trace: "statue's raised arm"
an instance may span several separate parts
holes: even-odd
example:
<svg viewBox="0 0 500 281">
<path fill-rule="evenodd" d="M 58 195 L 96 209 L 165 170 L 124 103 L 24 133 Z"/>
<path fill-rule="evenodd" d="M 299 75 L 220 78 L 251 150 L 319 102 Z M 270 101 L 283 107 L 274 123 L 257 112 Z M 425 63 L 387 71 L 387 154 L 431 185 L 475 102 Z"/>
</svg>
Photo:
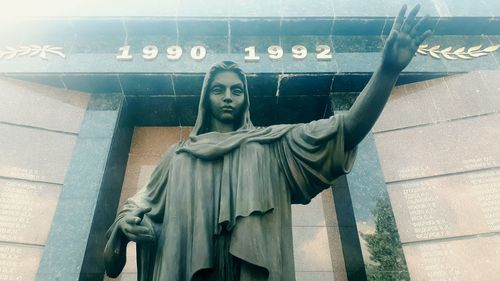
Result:
<svg viewBox="0 0 500 281">
<path fill-rule="evenodd" d="M 250 116 L 250 99 L 246 74 L 235 62 L 225 61 L 213 64 L 205 76 L 200 96 L 197 118 L 188 140 L 180 141 L 171 147 L 159 163 L 147 185 L 124 204 L 107 233 L 108 241 L 103 254 L 107 275 L 114 277 L 120 274 L 126 262 L 126 246 L 129 241 L 137 242 L 137 281 L 246 281 L 295 281 L 290 204 L 305 204 L 329 186 L 339 177 L 349 172 L 354 162 L 357 145 L 370 130 L 383 108 L 400 72 L 411 60 L 418 46 L 430 33 L 418 31 L 426 18 L 416 21 L 417 5 L 405 19 L 406 7 L 403 7 L 394 24 L 384 49 L 382 63 L 349 112 L 303 124 L 288 124 L 259 127 L 253 126 Z"/>
<path fill-rule="evenodd" d="M 426 21 L 427 17 L 417 20 L 416 16 L 420 8 L 420 5 L 416 5 L 405 19 L 406 9 L 406 4 L 401 9 L 393 25 L 383 51 L 381 64 L 373 74 L 371 78 L 345 117 L 345 146 L 348 150 L 354 148 L 366 135 L 370 130 L 380 114 L 401 71 L 409 64 L 418 48 L 418 46 L 433 32 L 430 30 L 422 31 L 422 25 Z"/>
</svg>

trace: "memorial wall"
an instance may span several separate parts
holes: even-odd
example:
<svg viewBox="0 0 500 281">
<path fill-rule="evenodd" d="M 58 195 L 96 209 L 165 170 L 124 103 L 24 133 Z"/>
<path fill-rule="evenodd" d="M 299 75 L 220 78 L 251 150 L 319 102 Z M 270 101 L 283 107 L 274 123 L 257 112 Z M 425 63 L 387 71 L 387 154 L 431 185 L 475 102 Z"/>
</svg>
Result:
<svg viewBox="0 0 500 281">
<path fill-rule="evenodd" d="M 500 273 L 498 262 L 500 258 L 500 146 L 497 142 L 500 138 L 500 71 L 480 71 L 406 85 L 396 88 L 374 130 L 376 144 L 410 275 L 412 280 L 496 280 Z"/>
<path fill-rule="evenodd" d="M 34 280 L 44 248 L 62 187 L 89 98 L 88 94 L 64 90 L 5 78 L 0 80 L 0 161 L 0 280 L 12 281 L 27 280 Z"/>
<path fill-rule="evenodd" d="M 213 62 L 235 60 L 248 74 L 252 122 L 257 126 L 305 122 L 330 116 L 333 111 L 349 109 L 377 66 L 388 32 L 402 3 L 413 6 L 417 1 L 326 0 L 309 2 L 301 0 L 273 1 L 190 0 L 142 1 L 100 1 L 68 2 L 49 0 L 28 6 L 23 1 L 13 2 L 14 8 L 0 11 L 0 258 L 0 280 L 31 281 L 77 280 L 91 281 L 104 279 L 102 253 L 106 240 L 104 235 L 124 200 L 144 185 L 161 155 L 173 143 L 186 137 L 195 121 L 204 73 Z M 469 1 L 421 0 L 421 15 L 430 14 L 429 25 L 436 33 L 426 40 L 401 76 L 382 116 L 373 131 L 360 145 L 352 174 L 339 179 L 333 190 L 326 190 L 307 206 L 292 206 L 295 266 L 297 281 L 388 280 L 498 280 L 500 253 L 500 74 L 500 2 L 496 0 Z M 130 244 L 129 261 L 119 280 L 135 280 L 134 245 Z"/>
</svg>

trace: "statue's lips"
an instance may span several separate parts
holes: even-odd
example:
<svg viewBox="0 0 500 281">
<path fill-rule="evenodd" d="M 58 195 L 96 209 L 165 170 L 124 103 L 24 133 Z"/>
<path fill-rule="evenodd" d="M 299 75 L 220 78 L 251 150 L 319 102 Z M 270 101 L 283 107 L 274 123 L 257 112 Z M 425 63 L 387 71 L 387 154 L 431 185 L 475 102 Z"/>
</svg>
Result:
<svg viewBox="0 0 500 281">
<path fill-rule="evenodd" d="M 233 107 L 229 106 L 223 106 L 222 109 L 223 112 L 231 112 L 235 109 Z"/>
</svg>

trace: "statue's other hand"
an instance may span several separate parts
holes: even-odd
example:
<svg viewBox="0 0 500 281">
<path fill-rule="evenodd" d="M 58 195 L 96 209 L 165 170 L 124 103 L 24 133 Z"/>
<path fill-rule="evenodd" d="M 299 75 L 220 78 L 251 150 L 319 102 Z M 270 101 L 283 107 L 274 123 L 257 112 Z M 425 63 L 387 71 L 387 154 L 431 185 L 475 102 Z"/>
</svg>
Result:
<svg viewBox="0 0 500 281">
<path fill-rule="evenodd" d="M 387 70 L 395 72 L 401 72 L 410 62 L 419 46 L 428 36 L 432 34 L 431 30 L 422 31 L 422 24 L 427 20 L 427 16 L 424 17 L 417 21 L 416 16 L 421 6 L 418 3 L 410 12 L 405 19 L 406 5 L 403 6 L 395 20 L 384 48 L 383 53 L 382 66 Z"/>
<path fill-rule="evenodd" d="M 155 237 L 154 232 L 151 225 L 144 223 L 143 218 L 145 214 L 152 210 L 149 206 L 148 208 L 139 208 L 127 215 L 122 219 L 120 223 L 120 227 L 124 235 L 131 241 L 138 242 L 138 243 L 153 242 L 155 241 Z"/>
</svg>

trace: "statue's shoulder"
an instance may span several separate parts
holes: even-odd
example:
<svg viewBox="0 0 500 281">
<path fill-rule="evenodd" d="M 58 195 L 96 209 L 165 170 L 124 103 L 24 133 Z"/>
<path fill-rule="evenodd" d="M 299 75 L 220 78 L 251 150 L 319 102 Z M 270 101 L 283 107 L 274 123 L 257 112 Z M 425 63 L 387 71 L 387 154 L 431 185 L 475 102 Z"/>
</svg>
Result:
<svg viewBox="0 0 500 281">
<path fill-rule="evenodd" d="M 171 145 L 165 152 L 162 156 L 160 161 L 159 164 L 159 165 L 168 166 L 174 156 L 177 149 L 183 146 L 186 141 L 184 140 L 179 140 L 179 141 Z"/>
</svg>

